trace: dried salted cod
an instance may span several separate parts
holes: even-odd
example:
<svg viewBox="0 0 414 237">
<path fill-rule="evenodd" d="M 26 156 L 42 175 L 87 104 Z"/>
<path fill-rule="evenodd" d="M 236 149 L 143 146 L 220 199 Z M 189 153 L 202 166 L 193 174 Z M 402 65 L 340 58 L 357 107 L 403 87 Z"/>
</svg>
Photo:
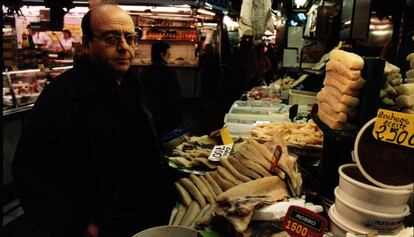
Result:
<svg viewBox="0 0 414 237">
<path fill-rule="evenodd" d="M 261 205 L 274 203 L 287 197 L 289 197 L 288 191 L 283 180 L 276 176 L 272 176 L 255 180 L 238 185 L 224 192 L 217 197 L 217 205 L 214 211 L 214 216 L 218 218 L 223 217 L 232 224 L 235 230 L 240 233 L 244 232 L 247 228 L 250 222 L 255 209 Z"/>
</svg>

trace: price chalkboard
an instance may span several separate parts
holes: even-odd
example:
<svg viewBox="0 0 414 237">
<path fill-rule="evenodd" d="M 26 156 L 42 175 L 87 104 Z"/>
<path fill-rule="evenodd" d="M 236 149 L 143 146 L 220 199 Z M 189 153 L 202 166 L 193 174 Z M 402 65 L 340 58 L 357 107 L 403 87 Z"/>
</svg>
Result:
<svg viewBox="0 0 414 237">
<path fill-rule="evenodd" d="M 414 115 L 398 112 L 381 109 L 379 109 L 377 115 L 373 131 L 373 136 L 378 140 L 391 143 L 408 147 L 414 148 Z"/>
</svg>

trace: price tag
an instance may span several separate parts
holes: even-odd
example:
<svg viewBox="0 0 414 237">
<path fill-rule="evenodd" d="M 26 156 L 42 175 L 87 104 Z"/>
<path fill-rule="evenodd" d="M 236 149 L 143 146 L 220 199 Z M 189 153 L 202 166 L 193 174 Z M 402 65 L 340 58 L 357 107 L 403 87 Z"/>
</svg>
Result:
<svg viewBox="0 0 414 237">
<path fill-rule="evenodd" d="M 322 237 L 326 229 L 327 225 L 327 220 L 323 217 L 318 214 L 311 211 L 305 208 L 297 206 L 290 206 L 284 219 L 283 224 L 284 229 L 293 237 Z"/>
<path fill-rule="evenodd" d="M 381 109 L 379 109 L 377 115 L 373 131 L 373 136 L 378 140 L 408 147 L 414 148 L 414 115 L 398 112 Z"/>
<path fill-rule="evenodd" d="M 38 67 L 42 73 L 43 72 L 45 71 L 45 65 L 43 64 L 38 64 Z"/>
<path fill-rule="evenodd" d="M 211 161 L 219 162 L 222 157 L 227 157 L 229 156 L 233 146 L 233 144 L 228 144 L 226 145 L 222 145 L 214 146 L 214 147 L 208 159 Z"/>
<path fill-rule="evenodd" d="M 233 144 L 233 141 L 227 128 L 225 127 L 220 130 L 220 134 L 222 139 L 223 144 L 227 145 L 228 144 Z"/>
</svg>

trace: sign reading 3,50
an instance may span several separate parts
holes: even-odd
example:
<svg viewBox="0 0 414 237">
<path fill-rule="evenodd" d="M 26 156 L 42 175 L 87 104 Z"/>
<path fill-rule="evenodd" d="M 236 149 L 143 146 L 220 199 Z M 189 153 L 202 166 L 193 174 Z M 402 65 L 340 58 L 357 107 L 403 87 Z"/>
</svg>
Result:
<svg viewBox="0 0 414 237">
<path fill-rule="evenodd" d="M 380 109 L 377 116 L 374 127 L 373 132 L 374 137 L 378 140 L 414 148 L 414 115 L 407 114 L 403 113 Z"/>
</svg>

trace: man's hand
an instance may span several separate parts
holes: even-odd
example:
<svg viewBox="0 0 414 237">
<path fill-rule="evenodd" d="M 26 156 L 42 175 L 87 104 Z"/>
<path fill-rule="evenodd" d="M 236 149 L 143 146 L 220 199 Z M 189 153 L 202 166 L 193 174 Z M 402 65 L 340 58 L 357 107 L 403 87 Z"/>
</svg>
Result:
<svg viewBox="0 0 414 237">
<path fill-rule="evenodd" d="M 90 223 L 85 231 L 84 237 L 98 237 L 99 235 L 99 230 L 98 225 L 97 227 L 94 223 Z"/>
</svg>

